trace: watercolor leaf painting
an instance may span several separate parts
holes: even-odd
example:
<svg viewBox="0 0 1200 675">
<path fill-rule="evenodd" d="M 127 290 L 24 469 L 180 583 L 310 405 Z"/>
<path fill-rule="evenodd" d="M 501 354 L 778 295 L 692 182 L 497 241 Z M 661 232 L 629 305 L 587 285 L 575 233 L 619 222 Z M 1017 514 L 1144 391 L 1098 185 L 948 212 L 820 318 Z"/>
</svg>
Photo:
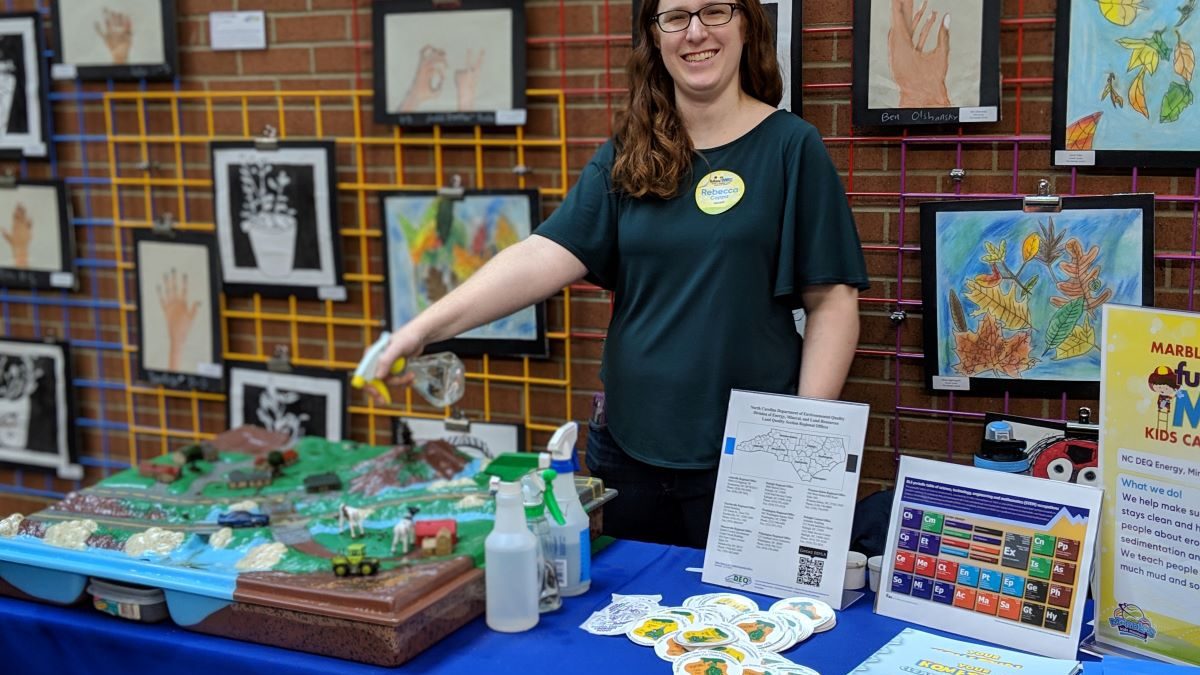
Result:
<svg viewBox="0 0 1200 675">
<path fill-rule="evenodd" d="M 938 375 L 1048 380 L 1097 380 L 1100 357 L 1099 341 L 1100 306 L 1108 302 L 1142 304 L 1142 214 L 1140 209 L 1074 209 L 1052 214 L 1028 214 L 1021 211 L 940 211 L 936 215 L 937 324 Z"/>
</svg>

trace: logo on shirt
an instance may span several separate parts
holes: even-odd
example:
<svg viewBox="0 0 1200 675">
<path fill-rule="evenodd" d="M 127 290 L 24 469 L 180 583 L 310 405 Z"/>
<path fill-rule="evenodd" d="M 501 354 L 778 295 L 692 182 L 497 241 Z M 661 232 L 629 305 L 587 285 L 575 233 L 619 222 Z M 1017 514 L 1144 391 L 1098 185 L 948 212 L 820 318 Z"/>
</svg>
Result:
<svg viewBox="0 0 1200 675">
<path fill-rule="evenodd" d="M 706 175 L 699 183 L 696 189 L 695 198 L 697 205 L 702 212 L 711 215 L 716 215 L 727 211 L 739 202 L 745 194 L 745 185 L 741 177 L 731 171 L 717 170 Z"/>
</svg>

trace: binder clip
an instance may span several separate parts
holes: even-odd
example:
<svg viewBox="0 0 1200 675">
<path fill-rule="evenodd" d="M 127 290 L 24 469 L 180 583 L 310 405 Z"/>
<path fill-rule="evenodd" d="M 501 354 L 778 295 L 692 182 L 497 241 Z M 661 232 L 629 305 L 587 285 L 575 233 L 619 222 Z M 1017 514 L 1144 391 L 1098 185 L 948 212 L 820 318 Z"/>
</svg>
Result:
<svg viewBox="0 0 1200 675">
<path fill-rule="evenodd" d="M 164 236 L 173 236 L 175 231 L 174 226 L 174 218 L 172 213 L 168 212 L 164 212 L 157 217 L 152 222 L 152 232 L 157 235 Z"/>
<path fill-rule="evenodd" d="M 281 373 L 290 373 L 292 369 L 289 357 L 289 348 L 285 345 L 277 345 L 272 356 L 267 359 L 267 369 L 272 372 Z"/>
<path fill-rule="evenodd" d="M 437 194 L 441 197 L 451 199 L 459 199 L 463 198 L 465 191 L 463 187 L 463 181 L 460 174 L 454 174 L 451 178 L 449 186 L 444 186 L 437 189 Z"/>
<path fill-rule="evenodd" d="M 0 176 L 0 188 L 6 188 L 8 189 L 15 188 L 17 183 L 17 175 L 10 169 L 6 169 Z"/>
<path fill-rule="evenodd" d="M 278 130 L 272 125 L 268 124 L 264 128 L 260 136 L 255 139 L 254 143 L 257 150 L 262 151 L 273 151 L 278 150 Z"/>
<path fill-rule="evenodd" d="M 453 174 L 450 186 L 442 187 L 437 190 L 436 230 L 440 240 L 444 242 L 449 241 L 453 222 L 453 202 L 463 199 L 465 192 L 460 174 Z"/>
<path fill-rule="evenodd" d="M 443 421 L 443 426 L 447 432 L 465 433 L 469 433 L 470 429 L 470 421 L 460 409 L 454 407 L 450 416 Z"/>
<path fill-rule="evenodd" d="M 1040 179 L 1038 185 L 1038 191 L 1036 195 L 1030 195 L 1023 198 L 1023 211 L 1027 213 L 1054 213 L 1062 211 L 1061 197 L 1052 193 L 1049 180 L 1044 179 Z"/>
</svg>

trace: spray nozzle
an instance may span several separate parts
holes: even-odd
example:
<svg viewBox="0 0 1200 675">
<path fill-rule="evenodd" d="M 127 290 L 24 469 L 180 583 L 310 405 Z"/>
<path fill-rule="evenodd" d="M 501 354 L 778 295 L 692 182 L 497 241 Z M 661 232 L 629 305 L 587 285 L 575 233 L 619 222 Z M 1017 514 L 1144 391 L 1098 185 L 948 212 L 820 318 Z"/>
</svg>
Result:
<svg viewBox="0 0 1200 675">
<path fill-rule="evenodd" d="M 553 460 L 551 464 L 552 468 L 561 473 L 572 473 L 578 469 L 575 451 L 575 447 L 578 436 L 578 424 L 573 421 L 560 426 L 553 434 L 547 446 Z"/>
</svg>

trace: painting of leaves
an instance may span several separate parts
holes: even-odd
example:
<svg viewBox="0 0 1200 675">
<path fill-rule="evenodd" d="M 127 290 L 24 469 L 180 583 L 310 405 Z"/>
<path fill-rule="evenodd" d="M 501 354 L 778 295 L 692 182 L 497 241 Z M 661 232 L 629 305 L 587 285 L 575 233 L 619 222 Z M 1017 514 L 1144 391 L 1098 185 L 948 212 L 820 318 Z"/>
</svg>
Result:
<svg viewBox="0 0 1200 675">
<path fill-rule="evenodd" d="M 1055 149 L 1092 151 L 1142 154 L 1096 158 L 1097 165 L 1142 166 L 1176 165 L 1144 153 L 1177 153 L 1200 151 L 1200 106 L 1196 106 L 1195 69 L 1195 47 L 1200 38 L 1200 14 L 1194 11 L 1198 1 L 1150 2 L 1143 0 L 1071 0 L 1060 3 L 1057 58 L 1063 60 L 1056 73 Z"/>
<path fill-rule="evenodd" d="M 1046 382 L 1096 382 L 1099 378 L 1101 305 L 1111 302 L 1141 306 L 1149 291 L 1146 270 L 1151 251 L 1143 207 L 1066 209 L 1057 213 L 1024 213 L 1019 200 L 1009 202 L 1018 208 L 994 211 L 994 202 L 927 204 L 922 206 L 923 254 L 925 269 L 926 307 L 937 307 L 925 320 L 928 365 L 934 377 L 969 377 L 974 391 L 979 380 L 993 380 L 1003 388 L 1008 380 L 1031 382 L 1044 387 Z M 1134 198 L 1152 204 L 1147 196 L 1135 194 Z M 1088 199 L 1129 199 L 1122 197 Z"/>
</svg>

